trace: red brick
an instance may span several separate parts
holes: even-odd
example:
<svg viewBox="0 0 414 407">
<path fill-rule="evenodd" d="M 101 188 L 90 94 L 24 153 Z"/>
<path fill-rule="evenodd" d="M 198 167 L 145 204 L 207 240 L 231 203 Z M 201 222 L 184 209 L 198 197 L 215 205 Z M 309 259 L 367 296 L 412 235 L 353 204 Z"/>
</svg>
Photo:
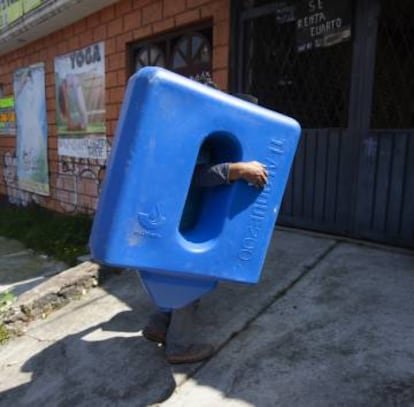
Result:
<svg viewBox="0 0 414 407">
<path fill-rule="evenodd" d="M 50 130 L 49 132 L 48 141 L 48 146 L 49 152 L 48 156 L 49 158 L 49 162 L 55 162 L 57 158 L 57 138 L 54 134 L 53 136 Z"/>
<path fill-rule="evenodd" d="M 61 55 L 65 54 L 69 52 L 68 45 L 67 41 L 63 41 L 58 44 L 56 49 L 57 53 L 57 55 Z"/>
<path fill-rule="evenodd" d="M 110 88 L 117 85 L 117 71 L 107 71 L 105 77 L 106 86 L 109 88 Z"/>
<path fill-rule="evenodd" d="M 96 183 L 93 187 L 90 185 L 86 185 L 87 189 L 85 192 L 85 194 L 79 195 L 79 203 L 77 209 L 77 213 L 93 213 L 96 208 L 97 184 L 96 186 Z"/>
<path fill-rule="evenodd" d="M 141 10 L 134 10 L 136 11 L 132 11 L 123 17 L 124 19 L 124 29 L 125 31 L 130 30 L 136 29 L 136 28 L 141 26 L 142 18 L 142 14 Z"/>
<path fill-rule="evenodd" d="M 42 59 L 41 59 L 39 51 L 33 53 L 31 53 L 29 57 L 30 59 L 30 63 L 36 63 L 42 61 Z"/>
<path fill-rule="evenodd" d="M 116 37 L 116 50 L 125 52 L 127 45 L 132 39 L 132 32 L 128 32 L 124 34 L 122 34 Z"/>
<path fill-rule="evenodd" d="M 117 85 L 124 86 L 126 86 L 127 80 L 127 75 L 125 70 L 121 70 L 117 71 L 117 82 L 116 80 Z"/>
<path fill-rule="evenodd" d="M 73 35 L 69 40 L 69 47 L 71 50 L 75 50 L 80 48 L 80 37 L 77 35 Z"/>
<path fill-rule="evenodd" d="M 118 113 L 117 104 L 107 104 L 106 109 L 106 116 L 105 114 L 106 120 L 116 120 L 118 117 Z"/>
<path fill-rule="evenodd" d="M 80 48 L 86 47 L 94 42 L 93 39 L 93 34 L 92 30 L 86 30 L 80 37 Z"/>
<path fill-rule="evenodd" d="M 101 24 L 93 29 L 93 32 L 92 37 L 94 42 L 97 42 L 105 40 L 107 35 L 107 27 L 105 24 Z"/>
<path fill-rule="evenodd" d="M 71 26 L 67 26 L 61 30 L 62 32 L 62 38 L 65 39 L 70 39 L 73 34 L 73 27 Z"/>
<path fill-rule="evenodd" d="M 226 46 L 220 46 L 218 47 L 214 47 L 213 52 L 213 69 L 216 69 L 225 68 L 228 66 L 229 48 Z"/>
<path fill-rule="evenodd" d="M 101 23 L 106 23 L 113 20 L 115 17 L 115 8 L 113 5 L 108 7 L 100 11 L 100 19 Z"/>
<path fill-rule="evenodd" d="M 228 45 L 230 41 L 230 27 L 228 23 L 229 22 L 220 22 L 216 24 L 215 25 L 213 31 L 214 45 L 217 46 L 224 45 Z"/>
<path fill-rule="evenodd" d="M 47 102 L 48 108 L 47 112 L 51 111 L 50 112 L 54 115 L 51 116 L 51 120 L 49 121 L 48 122 L 49 125 L 55 125 L 56 123 L 56 116 L 55 99 L 55 91 L 56 91 L 55 87 L 50 87 L 50 93 L 47 97 Z"/>
<path fill-rule="evenodd" d="M 185 11 L 186 9 L 186 1 L 184 0 L 164 0 L 163 5 L 163 14 L 164 18 L 167 17 L 176 15 L 181 13 Z"/>
<path fill-rule="evenodd" d="M 114 103 L 119 104 L 122 102 L 125 90 L 123 86 L 118 86 L 109 89 L 109 99 L 108 103 Z"/>
<path fill-rule="evenodd" d="M 104 180 L 105 176 L 105 170 L 102 166 L 102 168 L 99 172 L 98 174 L 98 178 L 100 182 L 100 185 L 103 180 Z M 108 139 L 107 140 L 108 142 Z"/>
<path fill-rule="evenodd" d="M 175 21 L 177 26 L 188 24 L 193 22 L 197 22 L 200 18 L 200 12 L 199 8 L 194 10 L 188 11 L 176 16 Z"/>
<path fill-rule="evenodd" d="M 133 37 L 133 39 L 138 40 L 147 37 L 151 36 L 153 32 L 153 26 L 151 25 L 147 25 L 134 30 Z"/>
<path fill-rule="evenodd" d="M 149 5 L 144 7 L 142 10 L 142 24 L 144 25 L 158 21 L 162 19 L 162 2 L 163 1 L 160 0 L 153 2 Z"/>
<path fill-rule="evenodd" d="M 16 138 L 15 136 L 11 137 L 2 136 L 2 144 L 1 146 L 6 149 L 14 149 L 16 144 Z"/>
<path fill-rule="evenodd" d="M 56 161 L 51 160 L 50 159 L 48 163 L 49 165 L 49 170 L 50 172 L 54 172 L 56 173 L 58 169 L 58 167 Z"/>
<path fill-rule="evenodd" d="M 213 70 L 213 79 L 214 81 L 222 91 L 227 91 L 228 89 L 228 74 L 227 69 L 219 69 L 217 70 Z"/>
<path fill-rule="evenodd" d="M 132 0 L 124 0 L 117 2 L 115 5 L 115 12 L 117 17 L 122 16 L 126 14 L 132 10 Z"/>
<path fill-rule="evenodd" d="M 55 98 L 55 90 L 54 86 L 46 86 L 46 98 L 49 99 Z"/>
<path fill-rule="evenodd" d="M 203 4 L 207 3 L 212 0 L 187 0 L 187 8 L 193 8 L 198 7 Z"/>
<path fill-rule="evenodd" d="M 105 41 L 105 54 L 108 55 L 112 54 L 116 52 L 116 38 L 114 37 L 112 38 L 110 38 Z"/>
<path fill-rule="evenodd" d="M 58 146 L 58 141 L 57 137 L 48 137 L 49 145 L 49 160 L 53 162 L 58 162 L 58 154 L 57 150 Z"/>
<path fill-rule="evenodd" d="M 125 53 L 120 53 L 118 52 L 107 56 L 106 61 L 107 64 L 106 67 L 107 70 L 115 70 L 119 69 L 124 68 L 125 64 Z"/>
<path fill-rule="evenodd" d="M 107 33 L 108 37 L 112 37 L 117 35 L 123 32 L 123 19 L 121 18 L 117 18 L 109 23 L 108 26 Z"/>
<path fill-rule="evenodd" d="M 69 202 L 69 194 L 66 190 L 67 187 L 64 182 L 63 185 L 57 185 L 56 191 L 58 199 L 61 202 Z M 54 199 L 53 201 L 53 207 L 57 206 L 56 205 L 56 201 Z"/>
<path fill-rule="evenodd" d="M 45 83 L 46 87 L 49 86 L 54 86 L 55 81 L 54 80 L 54 75 L 46 75 L 45 78 Z"/>
<path fill-rule="evenodd" d="M 90 29 L 95 27 L 100 24 L 100 15 L 98 12 L 87 17 L 86 20 L 87 27 Z"/>
<path fill-rule="evenodd" d="M 117 120 L 111 120 L 108 122 L 107 120 L 107 135 L 111 138 L 115 133 L 116 132 Z"/>
<path fill-rule="evenodd" d="M 36 52 L 43 48 L 43 41 L 39 40 L 32 43 L 31 42 L 31 47 L 28 48 L 29 52 Z"/>
<path fill-rule="evenodd" d="M 86 24 L 86 19 L 83 19 L 81 20 L 75 24 L 73 30 L 74 34 L 78 34 L 83 32 L 87 29 Z"/>
<path fill-rule="evenodd" d="M 209 4 L 201 7 L 201 17 L 203 18 L 214 17 L 215 22 L 224 21 L 229 21 L 230 17 L 230 3 L 226 0 L 227 1 L 222 1 Z"/>
<path fill-rule="evenodd" d="M 133 0 L 133 8 L 135 9 L 139 9 L 151 3 L 153 1 L 151 0 Z"/>
<path fill-rule="evenodd" d="M 99 12 L 33 43 L 21 48 L 2 57 L 0 69 L 0 81 L 5 83 L 5 92 L 12 94 L 12 77 L 15 70 L 32 63 L 42 61 L 46 61 L 46 93 L 48 110 L 47 114 L 49 132 L 48 147 L 51 190 L 51 197 L 46 199 L 42 204 L 60 212 L 74 210 L 73 201 L 75 197 L 72 191 L 67 191 L 67 197 L 60 195 L 61 191 L 56 189 L 58 167 L 56 126 L 54 74 L 54 58 L 80 48 L 105 40 L 105 49 L 107 69 L 106 82 L 106 116 L 108 143 L 112 143 L 112 137 L 115 131 L 128 74 L 127 68 L 126 45 L 131 40 L 137 40 L 174 28 L 175 23 L 182 25 L 200 20 L 200 18 L 214 17 L 214 61 L 213 78 L 223 90 L 227 87 L 228 43 L 229 29 L 225 22 L 229 19 L 229 0 L 120 0 L 115 5 L 107 7 Z M 91 210 L 95 203 L 96 192 L 92 183 L 91 192 L 78 197 L 80 210 Z M 2 139 L 1 151 L 15 151 L 16 137 L 8 137 L 8 142 Z M 103 177 L 105 171 L 99 171 L 99 180 Z M 4 183 L 0 182 L 0 191 L 5 190 Z M 84 192 L 88 191 L 87 184 L 81 186 Z M 144 24 L 140 21 L 145 14 Z M 66 198 L 66 203 L 59 200 Z M 5 148 L 4 143 L 10 143 Z"/>
<path fill-rule="evenodd" d="M 53 108 L 53 111 L 51 111 L 47 112 L 47 122 L 48 126 L 54 126 L 56 123 L 56 112 Z"/>
<path fill-rule="evenodd" d="M 169 30 L 175 27 L 175 22 L 174 18 L 169 18 L 153 24 L 153 30 L 154 34 Z"/>
</svg>

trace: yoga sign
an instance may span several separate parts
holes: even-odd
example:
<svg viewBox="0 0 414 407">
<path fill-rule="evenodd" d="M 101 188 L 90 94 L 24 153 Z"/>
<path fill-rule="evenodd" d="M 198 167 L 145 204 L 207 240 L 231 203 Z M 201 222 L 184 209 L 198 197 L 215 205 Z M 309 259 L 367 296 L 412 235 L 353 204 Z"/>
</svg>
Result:
<svg viewBox="0 0 414 407">
<path fill-rule="evenodd" d="M 58 151 L 59 155 L 83 158 L 106 159 L 107 154 L 106 147 L 105 102 L 105 66 L 104 43 L 101 42 L 59 57 L 55 57 L 56 99 L 57 128 L 58 138 Z"/>
</svg>

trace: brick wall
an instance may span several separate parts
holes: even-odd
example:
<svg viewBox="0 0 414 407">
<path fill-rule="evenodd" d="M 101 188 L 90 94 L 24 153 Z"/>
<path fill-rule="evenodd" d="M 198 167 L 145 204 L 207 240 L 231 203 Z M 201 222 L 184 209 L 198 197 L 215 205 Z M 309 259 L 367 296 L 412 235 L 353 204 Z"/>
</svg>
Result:
<svg viewBox="0 0 414 407">
<path fill-rule="evenodd" d="M 0 83 L 4 84 L 4 94 L 10 96 L 13 92 L 12 78 L 16 70 L 38 62 L 45 62 L 48 133 L 48 157 L 50 184 L 50 196 L 46 197 L 18 190 L 16 179 L 16 136 L 0 136 L 0 154 L 3 162 L 0 168 L 0 196 L 6 197 L 11 203 L 23 205 L 34 202 L 56 211 L 74 213 L 93 213 L 104 173 L 105 163 L 98 160 L 82 159 L 74 159 L 63 163 L 57 152 L 54 70 L 54 58 L 101 41 L 105 41 L 106 89 L 106 123 L 108 142 L 111 143 L 116 126 L 128 73 L 127 60 L 127 47 L 128 43 L 209 19 L 213 21 L 213 78 L 221 89 L 227 89 L 228 69 L 230 13 L 230 0 L 122 0 L 65 28 L 26 46 L 1 57 L 0 68 Z"/>
</svg>

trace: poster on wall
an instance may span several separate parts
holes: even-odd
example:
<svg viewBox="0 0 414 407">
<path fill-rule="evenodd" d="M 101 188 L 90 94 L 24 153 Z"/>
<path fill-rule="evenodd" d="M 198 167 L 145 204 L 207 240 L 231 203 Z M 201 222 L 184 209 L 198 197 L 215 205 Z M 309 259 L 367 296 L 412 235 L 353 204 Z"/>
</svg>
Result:
<svg viewBox="0 0 414 407">
<path fill-rule="evenodd" d="M 23 12 L 26 13 L 39 6 L 40 6 L 43 0 L 22 0 L 23 6 Z"/>
<path fill-rule="evenodd" d="M 0 0 L 0 29 L 3 29 L 18 19 L 23 16 L 23 5 L 22 0 Z"/>
<path fill-rule="evenodd" d="M 16 135 L 16 123 L 14 103 L 14 99 L 13 95 L 8 97 L 0 98 L 0 135 Z"/>
<path fill-rule="evenodd" d="M 351 1 L 319 0 L 302 0 L 298 2 L 296 11 L 297 17 L 296 27 L 297 47 L 297 52 L 307 51 L 315 48 L 328 47 L 351 39 Z"/>
<path fill-rule="evenodd" d="M 6 1 L 4 0 L 0 0 L 0 31 L 4 29 L 7 23 L 7 18 L 6 9 L 5 4 L 6 6 Z"/>
<path fill-rule="evenodd" d="M 56 108 L 57 117 L 58 151 L 59 155 L 82 158 L 101 159 L 107 159 L 105 115 L 105 70 L 104 43 L 101 42 L 65 55 L 55 58 Z"/>
<path fill-rule="evenodd" d="M 5 28 L 12 23 L 21 17 L 26 13 L 40 6 L 44 0 L 0 0 L 0 30 Z"/>
<path fill-rule="evenodd" d="M 21 189 L 43 195 L 49 195 L 49 186 L 47 152 L 47 123 L 45 89 L 45 72 L 44 63 L 38 63 L 16 71 L 13 80 L 17 134 L 16 152 L 17 160 L 17 171 L 18 185 Z"/>
</svg>

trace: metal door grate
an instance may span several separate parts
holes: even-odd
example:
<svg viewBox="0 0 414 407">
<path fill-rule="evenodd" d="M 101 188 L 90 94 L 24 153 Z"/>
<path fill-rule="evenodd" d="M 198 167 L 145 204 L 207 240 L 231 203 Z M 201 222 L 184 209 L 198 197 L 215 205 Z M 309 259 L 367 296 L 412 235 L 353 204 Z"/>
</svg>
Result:
<svg viewBox="0 0 414 407">
<path fill-rule="evenodd" d="M 414 81 L 413 77 L 414 69 L 414 2 L 410 0 L 382 0 L 381 5 L 381 12 L 377 37 L 375 79 L 373 101 L 373 112 L 371 118 L 371 128 L 378 129 L 414 128 Z"/>
<path fill-rule="evenodd" d="M 352 54 L 352 41 L 347 41 L 325 48 L 316 48 L 298 53 L 296 45 L 296 24 L 295 9 L 297 2 L 284 2 L 284 11 L 290 3 L 289 13 L 281 14 L 277 6 L 271 14 L 258 15 L 256 8 L 253 17 L 245 20 L 243 29 L 244 37 L 244 60 L 246 64 L 243 73 L 244 91 L 259 97 L 260 104 L 296 118 L 304 128 L 343 128 L 347 127 Z"/>
</svg>

